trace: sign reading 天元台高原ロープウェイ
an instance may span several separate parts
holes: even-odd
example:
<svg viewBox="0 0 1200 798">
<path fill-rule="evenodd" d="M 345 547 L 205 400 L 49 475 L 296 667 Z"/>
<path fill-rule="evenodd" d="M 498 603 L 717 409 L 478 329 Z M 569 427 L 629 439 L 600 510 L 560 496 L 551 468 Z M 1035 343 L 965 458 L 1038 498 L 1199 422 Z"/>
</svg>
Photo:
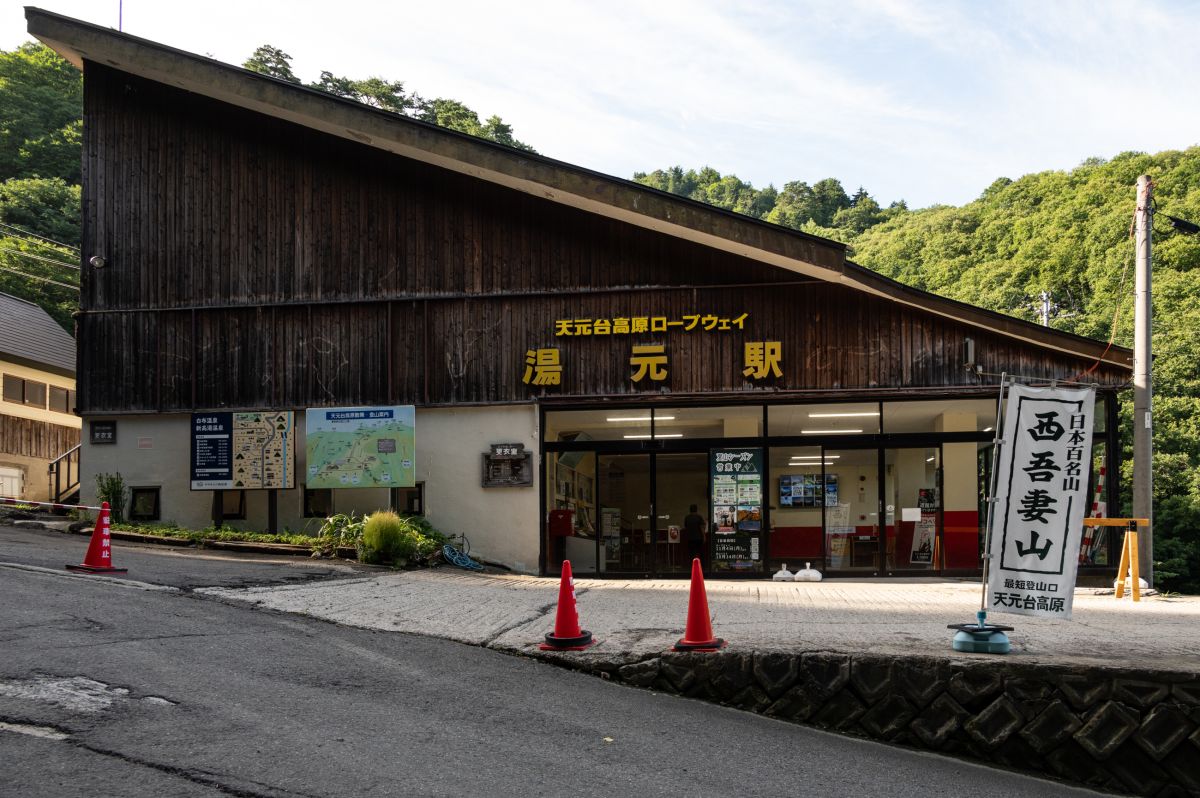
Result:
<svg viewBox="0 0 1200 798">
<path fill-rule="evenodd" d="M 1013 385 L 1008 394 L 997 480 L 987 593 L 990 611 L 1067 619 L 1071 616 L 1091 460 L 1094 389 L 1039 389 Z"/>
<path fill-rule="evenodd" d="M 306 488 L 322 488 L 412 487 L 416 485 L 415 462 L 415 406 L 386 406 L 382 407 L 312 408 L 306 410 Z"/>
<path fill-rule="evenodd" d="M 730 448 L 710 450 L 711 505 L 712 557 L 714 568 L 733 570 L 754 568 L 761 559 L 760 542 L 762 527 L 762 488 L 763 450 L 759 448 Z"/>
<path fill-rule="evenodd" d="M 220 412 L 191 414 L 191 490 L 288 489 L 295 487 L 295 472 L 294 415 L 291 411 L 238 413 Z"/>
</svg>

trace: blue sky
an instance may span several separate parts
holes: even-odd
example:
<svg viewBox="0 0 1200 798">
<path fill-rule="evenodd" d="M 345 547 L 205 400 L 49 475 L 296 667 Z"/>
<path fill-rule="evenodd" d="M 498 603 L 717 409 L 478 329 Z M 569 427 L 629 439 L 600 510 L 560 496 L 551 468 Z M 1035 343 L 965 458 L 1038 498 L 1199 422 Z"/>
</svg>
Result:
<svg viewBox="0 0 1200 798">
<path fill-rule="evenodd" d="M 313 81 L 322 69 L 353 77 L 374 75 L 401 80 L 422 95 L 459 98 L 484 116 L 498 114 L 541 153 L 620 177 L 667 166 L 712 167 L 761 185 L 836 177 L 851 191 L 861 184 L 884 204 L 903 197 L 911 207 L 971 201 L 997 177 L 1072 167 L 1091 156 L 1110 157 L 1121 151 L 1179 149 L 1200 143 L 1200 108 L 1194 83 L 1200 72 L 1200 3 L 1144 2 L 843 0 L 836 2 L 573 2 L 389 2 L 292 0 L 288 2 L 124 0 L 125 32 L 239 64 L 260 44 L 271 43 L 290 53 L 299 76 Z M 115 28 L 119 0 L 41 0 L 45 9 Z M 20 1 L 0 5 L 0 47 L 8 49 L 27 39 Z"/>
</svg>

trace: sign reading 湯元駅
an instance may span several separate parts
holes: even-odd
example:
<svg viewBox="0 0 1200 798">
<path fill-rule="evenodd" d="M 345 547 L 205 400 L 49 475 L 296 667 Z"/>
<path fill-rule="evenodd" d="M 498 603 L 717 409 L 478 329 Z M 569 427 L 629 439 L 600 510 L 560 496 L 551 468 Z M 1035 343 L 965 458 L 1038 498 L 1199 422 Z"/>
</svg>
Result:
<svg viewBox="0 0 1200 798">
<path fill-rule="evenodd" d="M 736 317 L 722 317 L 707 312 L 677 316 L 641 316 L 575 319 L 556 319 L 554 333 L 555 338 L 614 337 L 670 333 L 743 331 L 749 314 L 745 312 Z M 671 371 L 671 353 L 665 343 L 644 343 L 629 345 L 629 380 L 635 384 L 647 384 L 667 381 Z M 783 377 L 783 355 L 781 341 L 743 341 L 741 376 L 752 382 Z M 562 385 L 566 366 L 560 346 L 542 346 L 526 349 L 522 382 L 533 387 L 552 387 Z"/>
<path fill-rule="evenodd" d="M 1006 404 L 1003 440 L 997 483 L 988 584 L 988 608 L 993 611 L 1066 619 L 1071 617 L 1091 461 L 1094 389 L 1039 389 L 1013 385 Z"/>
<path fill-rule="evenodd" d="M 306 488 L 323 488 L 412 487 L 416 485 L 415 462 L 415 406 L 330 408 L 311 408 L 306 411 L 306 441 L 307 469 Z"/>
<path fill-rule="evenodd" d="M 192 490 L 287 489 L 295 487 L 295 472 L 294 415 L 291 411 L 238 413 L 220 412 L 191 414 L 191 475 L 190 486 Z"/>
</svg>

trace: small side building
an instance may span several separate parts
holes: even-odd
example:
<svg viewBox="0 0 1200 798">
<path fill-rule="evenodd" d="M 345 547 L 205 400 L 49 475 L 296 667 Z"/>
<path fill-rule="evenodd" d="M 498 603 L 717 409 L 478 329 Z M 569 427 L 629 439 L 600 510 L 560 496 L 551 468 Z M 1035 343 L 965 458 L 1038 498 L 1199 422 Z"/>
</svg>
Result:
<svg viewBox="0 0 1200 798">
<path fill-rule="evenodd" d="M 78 455 L 81 421 L 75 414 L 75 340 L 39 306 L 6 294 L 0 294 L 0 376 L 2 395 L 0 402 L 0 496 L 48 502 L 70 497 L 78 488 Z M 57 491 L 50 473 L 51 464 L 60 469 Z"/>
</svg>

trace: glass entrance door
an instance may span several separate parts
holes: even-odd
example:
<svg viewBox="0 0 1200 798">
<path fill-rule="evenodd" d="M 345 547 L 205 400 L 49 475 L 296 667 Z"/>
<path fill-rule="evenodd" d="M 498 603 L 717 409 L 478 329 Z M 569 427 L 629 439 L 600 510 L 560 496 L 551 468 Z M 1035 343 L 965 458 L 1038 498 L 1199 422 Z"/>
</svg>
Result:
<svg viewBox="0 0 1200 798">
<path fill-rule="evenodd" d="M 598 465 L 598 487 L 601 571 L 607 573 L 624 573 L 646 575 L 653 573 L 653 543 L 655 527 L 652 509 L 652 453 L 616 454 L 599 453 L 597 457 Z"/>
<path fill-rule="evenodd" d="M 885 561 L 888 575 L 900 571 L 932 571 L 941 569 L 942 526 L 941 451 L 937 445 L 926 447 L 884 449 L 884 486 L 886 525 Z"/>
<path fill-rule="evenodd" d="M 822 461 L 824 478 L 821 487 L 824 512 L 823 525 L 829 571 L 848 571 L 878 576 L 881 568 L 884 532 L 883 516 L 885 511 L 880 489 L 880 450 L 876 448 L 823 448 Z"/>
<path fill-rule="evenodd" d="M 699 557 L 706 572 L 709 566 L 708 546 L 711 536 L 708 509 L 709 457 L 707 453 L 655 453 L 654 458 L 655 485 L 654 500 L 656 528 L 655 564 L 657 574 L 690 574 L 692 557 Z"/>
<path fill-rule="evenodd" d="M 611 574 L 661 575 L 690 572 L 691 552 L 705 552 L 708 462 L 707 453 L 598 453 L 597 458 L 597 506 L 600 572 Z M 689 526 L 699 537 L 693 541 Z"/>
</svg>

